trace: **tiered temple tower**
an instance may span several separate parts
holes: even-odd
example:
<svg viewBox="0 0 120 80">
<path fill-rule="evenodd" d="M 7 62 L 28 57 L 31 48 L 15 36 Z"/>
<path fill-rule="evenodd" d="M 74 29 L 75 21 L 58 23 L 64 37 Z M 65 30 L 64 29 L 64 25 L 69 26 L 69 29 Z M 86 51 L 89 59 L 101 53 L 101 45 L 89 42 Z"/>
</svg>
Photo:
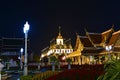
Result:
<svg viewBox="0 0 120 80">
<path fill-rule="evenodd" d="M 53 38 L 50 42 L 50 46 L 47 47 L 41 51 L 42 53 L 41 58 L 44 59 L 45 57 L 49 60 L 47 61 L 50 62 L 49 58 L 51 57 L 49 56 L 54 56 L 59 59 L 62 60 L 62 57 L 67 57 L 67 55 L 73 52 L 73 49 L 71 43 L 71 39 L 69 39 L 65 40 L 62 36 L 61 34 L 60 27 L 59 28 L 58 36 L 55 38 L 57 39 Z M 60 57 L 61 55 L 61 59 Z"/>
</svg>

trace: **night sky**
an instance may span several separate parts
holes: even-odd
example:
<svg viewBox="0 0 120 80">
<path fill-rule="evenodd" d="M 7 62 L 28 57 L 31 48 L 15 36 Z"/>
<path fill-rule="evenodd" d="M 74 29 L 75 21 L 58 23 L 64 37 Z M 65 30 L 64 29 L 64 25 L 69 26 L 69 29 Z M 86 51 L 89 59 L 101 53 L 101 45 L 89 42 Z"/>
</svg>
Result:
<svg viewBox="0 0 120 80">
<path fill-rule="evenodd" d="M 58 26 L 61 26 L 61 32 L 64 38 L 69 39 L 67 38 L 71 38 L 71 39 L 73 46 L 74 47 L 76 35 L 76 31 L 79 35 L 84 35 L 85 33 L 84 28 L 88 28 L 86 29 L 90 32 L 96 32 L 100 33 L 110 28 L 111 28 L 112 24 L 116 25 L 114 27 L 115 31 L 119 30 L 120 26 L 120 2 L 115 0 L 112 1 L 108 0 L 98 0 L 79 0 L 79 2 L 75 2 L 71 1 L 67 2 L 60 0 L 61 1 L 55 0 L 57 1 L 48 0 L 50 1 L 44 0 L 3 0 L 1 1 L 0 2 L 0 37 L 18 37 L 22 38 L 24 37 L 23 28 L 24 25 L 27 20 L 30 25 L 29 38 L 31 42 L 31 51 L 33 51 L 35 53 L 40 53 L 41 50 L 49 45 L 50 40 L 51 40 L 58 35 Z"/>
</svg>

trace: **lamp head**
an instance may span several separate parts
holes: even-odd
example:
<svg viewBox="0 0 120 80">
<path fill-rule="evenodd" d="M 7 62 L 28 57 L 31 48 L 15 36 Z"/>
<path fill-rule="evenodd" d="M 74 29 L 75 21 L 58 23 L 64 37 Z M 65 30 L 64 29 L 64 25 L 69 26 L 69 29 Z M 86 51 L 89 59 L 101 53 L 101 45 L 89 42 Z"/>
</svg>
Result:
<svg viewBox="0 0 120 80">
<path fill-rule="evenodd" d="M 25 34 L 26 33 L 27 33 L 30 27 L 30 26 L 26 20 L 26 24 L 24 24 L 24 30 L 23 28 Z"/>
<path fill-rule="evenodd" d="M 21 47 L 20 52 L 23 53 L 23 48 L 22 49 Z"/>
</svg>

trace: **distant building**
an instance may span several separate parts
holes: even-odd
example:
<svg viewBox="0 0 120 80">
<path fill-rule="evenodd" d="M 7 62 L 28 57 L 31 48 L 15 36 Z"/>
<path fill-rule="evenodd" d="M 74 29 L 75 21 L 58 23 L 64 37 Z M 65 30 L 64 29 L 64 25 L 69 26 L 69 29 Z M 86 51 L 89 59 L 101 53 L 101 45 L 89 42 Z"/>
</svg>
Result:
<svg viewBox="0 0 120 80">
<path fill-rule="evenodd" d="M 41 60 L 42 59 L 46 57 L 48 60 L 48 62 L 50 62 L 49 57 L 54 55 L 57 59 L 58 58 L 67 57 L 67 55 L 73 52 L 73 50 L 70 39 L 66 40 L 62 37 L 60 30 L 60 29 L 59 27 L 59 32 L 57 37 L 50 41 L 50 46 L 45 48 L 40 52 L 42 52 L 41 56 Z M 61 56 L 62 57 L 60 57 L 60 56 Z"/>
<path fill-rule="evenodd" d="M 0 54 L 1 58 L 5 59 L 5 58 L 10 60 L 11 58 L 14 59 L 18 59 L 18 55 L 19 57 L 21 53 L 20 54 L 20 49 L 23 48 L 24 48 L 24 38 L 4 38 L 4 37 L 0 39 Z M 30 48 L 30 46 L 29 48 L 30 44 L 28 39 L 28 52 Z"/>
</svg>

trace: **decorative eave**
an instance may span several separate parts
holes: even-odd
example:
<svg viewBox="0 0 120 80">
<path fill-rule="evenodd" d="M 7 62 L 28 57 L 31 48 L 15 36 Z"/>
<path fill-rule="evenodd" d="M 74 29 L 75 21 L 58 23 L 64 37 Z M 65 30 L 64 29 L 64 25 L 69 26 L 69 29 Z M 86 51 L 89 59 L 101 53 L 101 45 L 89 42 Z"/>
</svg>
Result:
<svg viewBox="0 0 120 80">
<path fill-rule="evenodd" d="M 114 32 L 111 37 L 109 41 L 108 45 L 114 45 L 118 39 L 120 35 L 120 30 L 115 32 Z"/>
<path fill-rule="evenodd" d="M 81 51 L 74 51 L 74 52 L 67 55 L 67 58 L 78 56 L 82 55 L 81 54 Z"/>
</svg>

